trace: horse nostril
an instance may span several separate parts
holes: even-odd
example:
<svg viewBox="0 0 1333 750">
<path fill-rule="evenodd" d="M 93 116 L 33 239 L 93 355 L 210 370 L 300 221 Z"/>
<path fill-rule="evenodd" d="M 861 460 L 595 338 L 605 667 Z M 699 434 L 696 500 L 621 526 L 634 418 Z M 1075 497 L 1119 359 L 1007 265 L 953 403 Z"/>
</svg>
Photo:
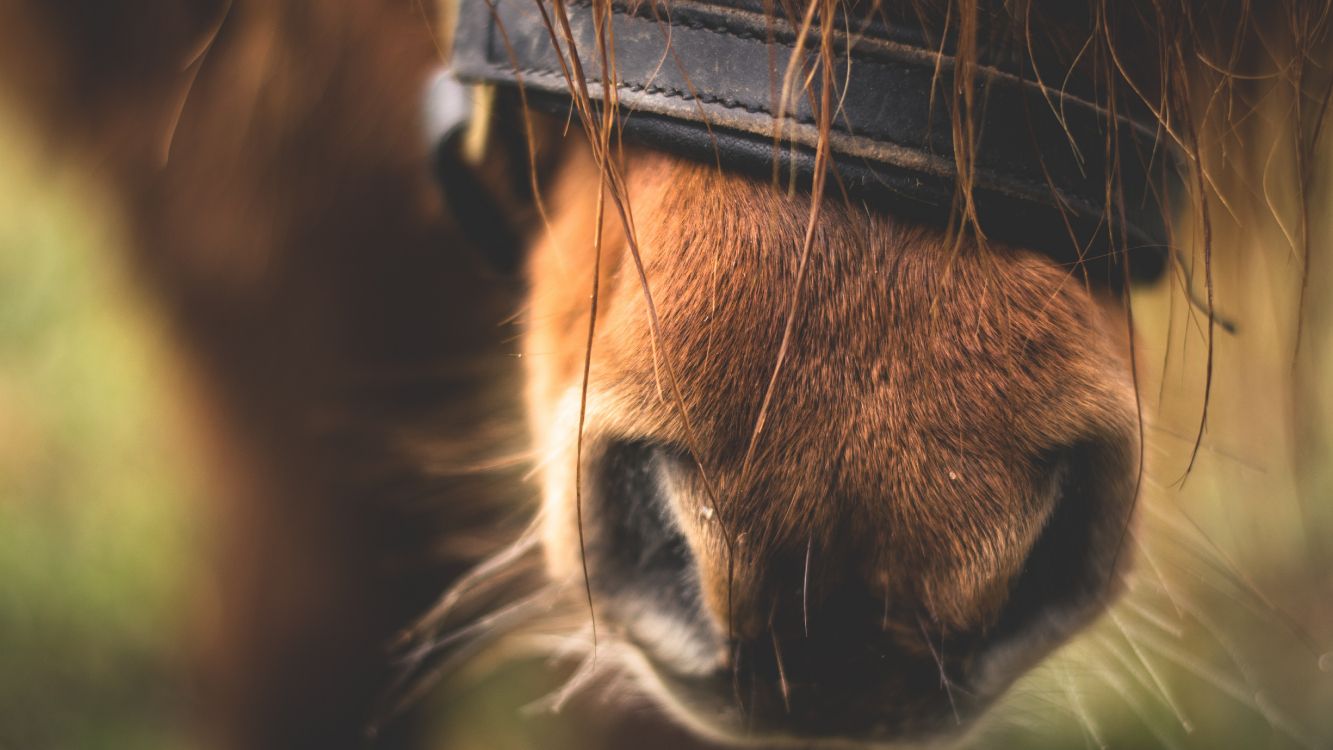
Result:
<svg viewBox="0 0 1333 750">
<path fill-rule="evenodd" d="M 1048 463 L 1054 506 L 1013 587 L 999 623 L 998 636 L 1017 634 L 1045 616 L 1088 617 L 1098 609 L 1090 605 L 1104 598 L 1108 590 L 1113 587 L 1120 546 L 1123 542 L 1134 488 L 1124 480 L 1125 449 L 1114 443 L 1086 442 L 1065 451 Z"/>
<path fill-rule="evenodd" d="M 698 646 L 714 646 L 717 637 L 704 610 L 696 562 L 674 512 L 665 473 L 682 458 L 668 447 L 647 441 L 613 441 L 591 459 L 587 497 L 589 505 L 586 551 L 591 586 L 606 614 L 633 629 L 651 618 L 659 629 L 664 623 L 683 633 Z"/>
</svg>

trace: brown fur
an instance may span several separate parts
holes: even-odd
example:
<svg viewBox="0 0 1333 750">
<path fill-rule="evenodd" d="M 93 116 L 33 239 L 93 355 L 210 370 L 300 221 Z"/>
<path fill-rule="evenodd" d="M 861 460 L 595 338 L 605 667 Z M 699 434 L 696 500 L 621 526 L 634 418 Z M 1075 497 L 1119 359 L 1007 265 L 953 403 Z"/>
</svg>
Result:
<svg viewBox="0 0 1333 750">
<path fill-rule="evenodd" d="M 1135 455 L 1136 425 L 1123 313 L 1110 293 L 1089 290 L 1075 273 L 1035 254 L 993 246 L 952 256 L 942 234 L 883 216 L 833 208 L 825 215 L 798 328 L 798 348 L 787 363 L 750 481 L 739 484 L 741 465 L 791 295 L 807 207 L 801 198 L 775 200 L 766 186 L 671 159 L 635 152 L 632 189 L 644 260 L 667 335 L 654 356 L 642 295 L 622 236 L 607 241 L 601 317 L 593 358 L 588 439 L 647 438 L 681 444 L 687 441 L 660 386 L 654 363 L 669 356 L 680 369 L 687 407 L 702 437 L 701 451 L 721 499 L 720 516 L 747 538 L 737 558 L 738 611 L 748 612 L 751 589 L 760 589 L 764 557 L 815 538 L 822 567 L 841 569 L 828 555 L 837 548 L 867 549 L 869 558 L 852 562 L 868 580 L 889 573 L 893 596 L 919 596 L 930 614 L 955 628 L 991 618 L 1049 508 L 1032 504 L 1038 478 L 1029 466 L 1046 453 L 1086 440 L 1110 443 Z M 570 445 L 569 434 L 549 435 L 561 399 L 581 377 L 588 290 L 593 244 L 588 235 L 597 177 L 577 165 L 557 188 L 558 214 L 554 236 L 540 243 L 531 267 L 532 301 L 526 342 L 532 418 L 542 444 Z M 700 528 L 693 542 L 705 552 L 711 607 L 720 618 L 725 614 L 726 555 L 717 534 Z M 710 502 L 700 487 L 681 512 L 698 511 Z M 569 535 L 554 554 L 558 560 L 577 554 Z"/>
</svg>

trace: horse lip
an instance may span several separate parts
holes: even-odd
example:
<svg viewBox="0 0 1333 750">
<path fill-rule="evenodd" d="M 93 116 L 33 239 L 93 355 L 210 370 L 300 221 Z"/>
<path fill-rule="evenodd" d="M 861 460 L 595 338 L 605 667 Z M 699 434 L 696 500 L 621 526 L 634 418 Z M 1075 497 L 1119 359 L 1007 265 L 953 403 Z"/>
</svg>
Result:
<svg viewBox="0 0 1333 750">
<path fill-rule="evenodd" d="M 827 724 L 813 729 L 780 705 L 776 685 L 767 685 L 765 691 L 751 692 L 748 701 L 758 696 L 766 702 L 761 713 L 752 705 L 742 707 L 732 669 L 724 666 L 705 674 L 684 673 L 657 656 L 652 646 L 629 636 L 626 642 L 640 658 L 640 668 L 649 671 L 652 680 L 668 695 L 675 711 L 697 730 L 729 744 L 758 745 L 768 747 L 792 745 L 804 748 L 912 747 L 929 746 L 955 738 L 970 730 L 1003 689 L 991 695 L 968 689 L 949 695 L 942 687 L 938 694 L 930 693 L 928 702 L 896 716 L 874 711 L 885 702 L 865 695 L 850 727 L 843 729 Z"/>
</svg>

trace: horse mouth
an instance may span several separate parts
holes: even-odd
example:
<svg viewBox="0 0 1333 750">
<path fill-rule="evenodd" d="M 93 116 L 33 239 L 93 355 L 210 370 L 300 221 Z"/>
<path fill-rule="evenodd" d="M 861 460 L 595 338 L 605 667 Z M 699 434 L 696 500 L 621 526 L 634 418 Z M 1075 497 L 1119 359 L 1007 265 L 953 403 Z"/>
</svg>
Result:
<svg viewBox="0 0 1333 750">
<path fill-rule="evenodd" d="M 952 684 L 946 690 L 933 665 L 904 665 L 904 671 L 922 679 L 930 671 L 931 687 L 918 693 L 912 700 L 903 700 L 899 686 L 877 681 L 874 687 L 867 687 L 862 675 L 849 674 L 843 684 L 835 688 L 815 683 L 786 683 L 739 676 L 735 669 L 724 669 L 704 676 L 680 674 L 653 656 L 651 649 L 635 647 L 642 658 L 638 670 L 671 714 L 704 736 L 731 745 L 772 747 L 792 744 L 810 748 L 881 747 L 946 742 L 958 738 L 971 728 L 990 703 Z"/>
</svg>

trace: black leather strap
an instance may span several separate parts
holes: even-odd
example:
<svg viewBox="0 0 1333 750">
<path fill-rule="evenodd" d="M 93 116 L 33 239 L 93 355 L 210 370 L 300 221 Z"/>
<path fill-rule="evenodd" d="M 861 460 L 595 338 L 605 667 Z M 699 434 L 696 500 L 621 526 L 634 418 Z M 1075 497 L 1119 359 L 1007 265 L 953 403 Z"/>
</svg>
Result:
<svg viewBox="0 0 1333 750">
<path fill-rule="evenodd" d="M 976 101 L 980 103 L 974 197 L 982 229 L 993 238 L 1043 250 L 1063 259 L 1106 254 L 1111 247 L 1132 249 L 1137 275 L 1156 275 L 1168 241 L 1163 206 L 1178 177 L 1154 126 L 1123 116 L 1115 117 L 1082 96 L 1041 86 L 1027 72 L 985 65 L 977 79 Z M 613 6 L 616 75 L 624 134 L 666 150 L 760 176 L 791 174 L 809 184 L 818 132 L 811 98 L 798 89 L 785 108 L 790 124 L 780 148 L 774 148 L 774 105 L 797 40 L 790 24 L 733 2 L 645 1 Z M 837 106 L 830 142 L 838 177 L 852 196 L 914 218 L 936 222 L 948 221 L 954 208 L 955 176 L 948 87 L 954 59 L 926 44 L 910 29 L 876 24 L 837 38 Z M 563 112 L 570 106 L 566 79 L 538 0 L 462 0 L 454 45 L 453 70 L 465 80 L 524 87 L 531 102 Z M 593 98 L 601 99 L 601 74 L 592 9 L 585 0 L 567 0 L 569 21 Z M 1108 161 L 1117 164 L 1118 173 L 1108 202 Z M 813 40 L 801 54 L 812 55 Z"/>
</svg>

